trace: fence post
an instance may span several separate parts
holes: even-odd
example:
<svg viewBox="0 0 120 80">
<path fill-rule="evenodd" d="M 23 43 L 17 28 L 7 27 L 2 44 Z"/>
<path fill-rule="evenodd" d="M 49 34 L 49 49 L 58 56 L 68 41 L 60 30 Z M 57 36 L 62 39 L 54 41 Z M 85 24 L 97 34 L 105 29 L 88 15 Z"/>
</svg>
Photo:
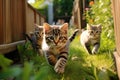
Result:
<svg viewBox="0 0 120 80">
<path fill-rule="evenodd" d="M 117 71 L 119 79 L 120 79 L 120 26 L 119 28 L 120 24 L 120 21 L 119 23 L 120 19 L 120 0 L 110 0 L 112 1 L 112 7 L 111 5 L 112 9 L 112 10 L 114 21 L 114 25 L 115 37 L 116 47 L 116 51 L 114 53 L 115 60 L 117 69 Z"/>
</svg>

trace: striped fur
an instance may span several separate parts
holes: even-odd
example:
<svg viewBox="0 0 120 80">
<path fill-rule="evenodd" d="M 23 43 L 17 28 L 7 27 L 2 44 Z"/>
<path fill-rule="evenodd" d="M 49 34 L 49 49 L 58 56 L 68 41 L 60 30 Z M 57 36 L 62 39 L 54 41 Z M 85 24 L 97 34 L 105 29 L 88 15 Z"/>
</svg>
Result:
<svg viewBox="0 0 120 80">
<path fill-rule="evenodd" d="M 42 49 L 42 45 L 43 37 L 43 26 L 38 26 L 40 25 L 35 24 L 36 27 L 34 33 L 36 36 L 36 38 L 37 42 L 36 40 L 37 46 L 38 49 Z"/>
<path fill-rule="evenodd" d="M 100 46 L 100 38 L 102 29 L 101 31 L 101 25 L 91 25 L 87 24 L 87 30 L 83 31 L 80 38 L 80 41 L 82 45 L 88 53 L 93 54 L 97 53 Z M 91 50 L 90 46 L 91 47 L 92 45 L 93 47 L 92 52 Z"/>
<path fill-rule="evenodd" d="M 80 29 L 76 29 L 73 34 L 69 37 L 70 42 L 72 42 L 74 39 L 79 30 Z"/>
<path fill-rule="evenodd" d="M 53 25 L 52 26 L 46 23 L 44 23 L 44 34 L 43 39 L 42 48 L 45 53 L 46 58 L 49 64 L 53 65 L 54 66 L 54 70 L 58 73 L 64 73 L 64 71 L 66 64 L 68 56 L 69 47 L 71 40 L 72 42 L 75 37 L 78 31 L 78 30 L 75 31 L 72 36 L 68 38 L 68 23 L 65 23 L 62 25 L 61 26 Z"/>
<path fill-rule="evenodd" d="M 30 41 L 34 50 L 37 50 L 37 45 L 36 41 L 37 41 L 35 34 L 31 32 L 30 35 L 26 34 L 25 33 L 26 38 Z"/>
<path fill-rule="evenodd" d="M 30 32 L 30 35 L 26 34 L 25 35 L 27 38 L 32 44 L 33 49 L 37 51 L 40 55 L 43 55 L 42 49 L 42 45 L 43 35 L 43 26 L 38 26 L 40 25 L 35 24 L 35 30 L 32 32 Z"/>
</svg>

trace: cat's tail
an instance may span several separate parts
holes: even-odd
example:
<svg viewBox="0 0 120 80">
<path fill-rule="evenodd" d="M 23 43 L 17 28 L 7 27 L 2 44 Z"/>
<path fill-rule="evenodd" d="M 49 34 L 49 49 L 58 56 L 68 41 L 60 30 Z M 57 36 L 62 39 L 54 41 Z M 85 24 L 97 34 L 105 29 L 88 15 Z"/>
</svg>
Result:
<svg viewBox="0 0 120 80">
<path fill-rule="evenodd" d="M 35 33 L 30 33 L 30 37 L 28 34 L 24 34 L 28 40 L 29 40 L 32 45 L 33 49 L 37 49 L 37 44 L 36 40 L 37 42 L 36 37 L 34 34 Z"/>
<path fill-rule="evenodd" d="M 72 42 L 75 38 L 76 35 L 79 31 L 79 29 L 76 29 L 73 34 L 69 37 L 70 42 Z"/>
<path fill-rule="evenodd" d="M 31 43 L 32 41 L 30 37 L 27 33 L 24 33 L 25 36 Z"/>
</svg>

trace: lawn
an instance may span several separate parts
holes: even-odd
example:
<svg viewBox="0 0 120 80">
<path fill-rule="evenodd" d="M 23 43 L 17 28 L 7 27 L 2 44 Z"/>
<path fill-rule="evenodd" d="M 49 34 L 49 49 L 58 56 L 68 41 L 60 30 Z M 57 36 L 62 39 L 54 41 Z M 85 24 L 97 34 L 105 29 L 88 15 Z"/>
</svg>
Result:
<svg viewBox="0 0 120 80">
<path fill-rule="evenodd" d="M 61 80 L 117 80 L 117 76 L 116 71 L 115 64 L 113 56 L 113 51 L 115 46 L 114 44 L 114 40 L 112 40 L 104 35 L 105 34 L 102 34 L 101 39 L 101 45 L 98 53 L 92 55 L 87 53 L 81 45 L 79 41 L 80 36 L 79 35 L 77 36 L 76 37 L 70 45 L 69 55 L 67 64 L 65 69 L 65 73 L 63 74 L 58 74 L 54 72 L 53 66 L 50 65 L 46 62 L 45 57 L 41 56 L 38 55 L 34 50 L 30 48 L 30 43 L 28 42 L 24 45 L 19 45 L 18 48 L 19 51 L 21 56 L 21 64 L 20 66 L 12 65 L 12 66 L 10 65 L 11 61 L 11 60 L 8 59 L 1 55 L 0 65 L 2 68 L 0 75 L 0 79 L 4 79 L 2 80 L 8 79 L 23 80 Z M 74 32 L 73 31 L 71 28 L 70 33 Z M 4 63 L 1 62 L 5 61 L 4 62 Z"/>
</svg>

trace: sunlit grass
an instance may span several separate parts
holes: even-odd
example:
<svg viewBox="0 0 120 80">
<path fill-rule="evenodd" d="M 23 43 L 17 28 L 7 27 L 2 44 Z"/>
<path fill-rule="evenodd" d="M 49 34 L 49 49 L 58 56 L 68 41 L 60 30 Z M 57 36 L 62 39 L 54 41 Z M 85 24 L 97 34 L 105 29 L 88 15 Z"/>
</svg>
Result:
<svg viewBox="0 0 120 80">
<path fill-rule="evenodd" d="M 76 36 L 75 40 L 72 41 L 74 42 L 71 42 L 69 51 L 69 55 L 67 63 L 65 70 L 65 73 L 63 74 L 59 74 L 55 73 L 54 68 L 53 70 L 53 66 L 49 66 L 49 68 L 47 68 L 49 72 L 45 74 L 50 74 L 49 77 L 47 77 L 48 80 L 52 80 L 54 76 L 54 80 L 79 80 L 77 79 L 82 80 L 103 80 L 103 78 L 101 78 L 101 75 L 104 75 L 104 80 L 110 80 L 111 75 L 112 77 L 116 76 L 116 72 L 113 70 L 115 70 L 114 61 L 112 53 L 112 51 L 114 47 L 114 42 L 113 42 L 109 39 L 107 39 L 107 37 L 102 36 L 102 40 L 99 52 L 96 54 L 91 55 L 91 54 L 86 53 L 85 49 L 81 46 L 79 39 L 80 39 L 80 35 Z M 70 35 L 73 31 L 74 30 L 70 30 Z M 40 69 L 41 71 L 39 72 L 43 72 L 43 73 L 45 72 Z M 104 39 L 105 37 L 105 41 Z"/>
<path fill-rule="evenodd" d="M 93 80 L 96 79 L 95 75 L 94 70 L 90 70 L 93 68 L 97 69 L 98 70 L 99 70 L 96 74 L 98 78 L 98 74 L 99 74 L 98 72 L 104 70 L 108 70 L 113 71 L 113 74 L 115 69 L 114 62 L 114 61 L 112 53 L 115 46 L 114 42 L 112 42 L 114 41 L 108 38 L 104 35 L 102 34 L 101 38 L 102 42 L 101 40 L 101 45 L 98 53 L 93 55 L 86 53 L 85 49 L 82 47 L 79 40 L 80 40 L 80 36 L 78 35 L 72 43 L 71 42 L 69 54 L 69 59 L 66 69 L 68 68 L 71 69 L 70 71 L 75 74 L 79 74 L 79 76 L 82 76 L 78 78 L 83 79 Z M 77 75 L 73 75 L 72 77 L 76 77 L 74 76 L 79 77 Z M 81 72 L 85 75 L 83 75 L 79 72 Z M 88 78 L 85 77 L 87 76 Z"/>
<path fill-rule="evenodd" d="M 79 40 L 80 38 L 80 36 L 78 34 L 76 37 L 71 43 L 69 47 L 69 53 L 68 60 L 66 65 L 65 72 L 62 74 L 57 74 L 54 70 L 54 66 L 49 65 L 46 60 L 44 56 L 35 55 L 37 54 L 35 52 L 30 50 L 29 45 L 31 44 L 27 43 L 24 46 L 20 45 L 18 47 L 20 53 L 22 57 L 21 58 L 23 62 L 24 60 L 23 65 L 25 66 L 21 67 L 15 67 L 15 69 L 20 69 L 17 71 L 11 69 L 13 68 L 8 68 L 8 70 L 7 71 L 3 71 L 0 75 L 2 75 L 0 78 L 1 80 L 1 77 L 5 79 L 9 79 L 9 76 L 14 77 L 19 80 L 27 80 L 25 79 L 34 80 L 110 80 L 111 76 L 113 80 L 117 80 L 116 75 L 115 67 L 114 62 L 113 53 L 114 45 L 115 47 L 113 40 L 112 40 L 108 38 L 104 35 L 102 33 L 101 40 L 101 45 L 98 53 L 93 55 L 88 53 L 86 53 L 85 49 L 81 45 Z M 73 31 L 71 28 L 70 33 L 70 35 Z M 23 58 L 27 58 L 28 57 L 31 59 L 29 60 Z M 20 74 L 18 74 L 16 76 L 16 72 Z M 7 74 L 9 75 L 6 75 Z"/>
</svg>

